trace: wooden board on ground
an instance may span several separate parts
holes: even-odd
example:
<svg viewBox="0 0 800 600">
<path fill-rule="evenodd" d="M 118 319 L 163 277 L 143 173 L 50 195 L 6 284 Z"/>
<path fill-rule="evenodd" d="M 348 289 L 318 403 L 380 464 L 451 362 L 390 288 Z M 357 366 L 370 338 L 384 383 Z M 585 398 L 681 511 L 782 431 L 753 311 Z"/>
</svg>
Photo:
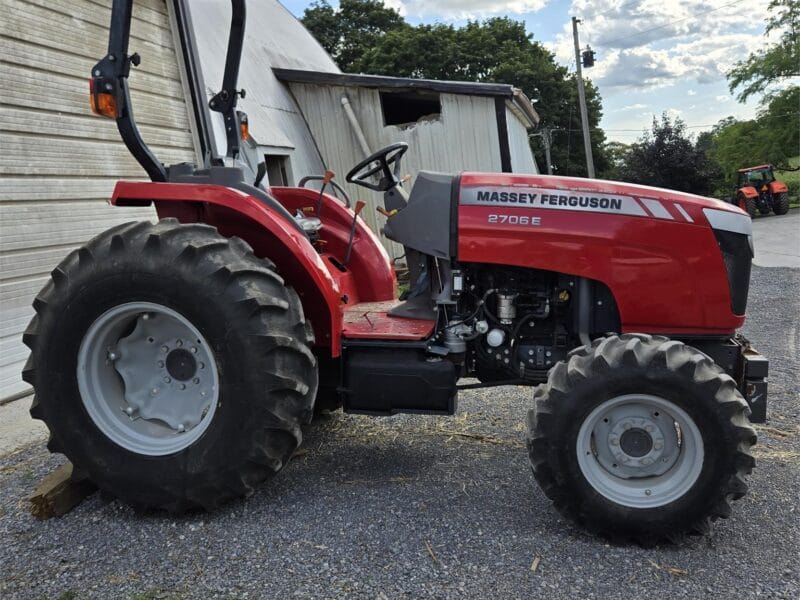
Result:
<svg viewBox="0 0 800 600">
<path fill-rule="evenodd" d="M 95 485 L 85 476 L 73 476 L 73 463 L 67 462 L 43 479 L 36 488 L 30 498 L 32 515 L 40 520 L 64 515 L 97 489 Z"/>
</svg>

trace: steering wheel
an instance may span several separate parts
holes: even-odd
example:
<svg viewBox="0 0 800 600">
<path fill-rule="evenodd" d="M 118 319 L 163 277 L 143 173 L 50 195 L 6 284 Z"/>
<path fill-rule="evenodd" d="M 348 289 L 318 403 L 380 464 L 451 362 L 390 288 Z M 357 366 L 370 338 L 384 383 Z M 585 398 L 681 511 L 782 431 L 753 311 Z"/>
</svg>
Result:
<svg viewBox="0 0 800 600">
<path fill-rule="evenodd" d="M 397 175 L 399 168 L 399 161 L 408 149 L 408 144 L 404 142 L 398 142 L 382 148 L 359 163 L 346 174 L 346 181 L 362 186 L 375 191 L 384 192 L 390 189 L 399 183 Z M 380 182 L 375 184 L 368 180 L 380 173 L 381 175 Z M 389 168 L 394 164 L 394 169 Z"/>
</svg>

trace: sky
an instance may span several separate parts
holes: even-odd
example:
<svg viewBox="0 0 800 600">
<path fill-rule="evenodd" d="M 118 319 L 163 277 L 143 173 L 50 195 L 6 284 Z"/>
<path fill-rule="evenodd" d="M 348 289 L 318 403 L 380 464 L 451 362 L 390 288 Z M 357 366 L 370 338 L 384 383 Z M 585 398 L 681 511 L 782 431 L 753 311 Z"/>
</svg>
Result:
<svg viewBox="0 0 800 600">
<path fill-rule="evenodd" d="M 395 8 L 412 24 L 441 22 L 462 25 L 468 21 L 496 16 L 506 16 L 525 22 L 528 33 L 554 53 L 558 62 L 574 70 L 575 64 L 571 17 L 582 19 L 579 28 L 581 48 L 588 43 L 596 53 L 596 66 L 584 70 L 584 75 L 598 87 L 603 100 L 604 113 L 601 125 L 609 140 L 632 143 L 651 125 L 653 117 L 665 113 L 683 120 L 692 134 L 700 133 L 728 115 L 747 120 L 755 115 L 758 99 L 754 98 L 745 104 L 738 103 L 728 89 L 725 73 L 731 66 L 768 41 L 764 36 L 767 0 L 385 0 L 386 4 Z M 311 0 L 282 0 L 286 7 L 299 17 Z"/>
</svg>

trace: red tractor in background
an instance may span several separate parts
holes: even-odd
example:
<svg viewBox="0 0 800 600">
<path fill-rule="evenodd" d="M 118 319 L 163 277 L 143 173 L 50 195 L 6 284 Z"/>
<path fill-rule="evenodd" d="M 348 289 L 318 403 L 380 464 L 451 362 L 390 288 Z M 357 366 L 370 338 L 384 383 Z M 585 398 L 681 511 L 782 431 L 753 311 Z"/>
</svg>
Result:
<svg viewBox="0 0 800 600">
<path fill-rule="evenodd" d="M 141 139 L 131 112 L 127 78 L 138 57 L 127 55 L 132 0 L 113 0 L 109 53 L 92 69 L 91 89 L 93 110 L 116 121 L 123 140 L 153 181 L 119 181 L 112 198 L 113 206 L 155 206 L 160 221 L 127 223 L 106 231 L 64 258 L 34 302 L 36 314 L 23 338 L 32 351 L 23 375 L 36 389 L 31 414 L 51 430 L 49 450 L 63 453 L 103 490 L 136 507 L 170 510 L 212 509 L 233 498 L 251 494 L 255 486 L 279 472 L 302 441 L 302 429 L 321 408 L 376 415 L 403 413 L 454 414 L 459 389 L 507 385 L 535 385 L 529 415 L 528 447 L 534 476 L 559 511 L 590 531 L 615 538 L 648 542 L 707 530 L 709 521 L 730 515 L 730 502 L 744 496 L 756 435 L 749 423 L 766 419 L 767 363 L 736 330 L 744 323 L 753 250 L 750 218 L 737 207 L 707 198 L 616 182 L 535 175 L 420 172 L 409 194 L 398 175 L 406 144 L 394 144 L 366 158 L 349 172 L 346 180 L 384 193 L 385 235 L 405 247 L 411 285 L 405 300 L 398 300 L 394 269 L 379 240 L 344 199 L 302 187 L 267 187 L 237 162 L 243 115 L 236 111 L 236 83 L 245 24 L 244 0 L 232 0 L 233 16 L 223 88 L 209 103 L 227 122 L 227 157 L 210 154 L 205 164 L 161 165 Z"/>
<path fill-rule="evenodd" d="M 789 206 L 788 188 L 786 184 L 775 179 L 772 165 L 759 165 L 738 170 L 736 198 L 735 203 L 749 214 L 751 218 L 758 214 L 765 215 L 772 211 L 777 215 L 783 215 L 788 212 Z"/>
</svg>

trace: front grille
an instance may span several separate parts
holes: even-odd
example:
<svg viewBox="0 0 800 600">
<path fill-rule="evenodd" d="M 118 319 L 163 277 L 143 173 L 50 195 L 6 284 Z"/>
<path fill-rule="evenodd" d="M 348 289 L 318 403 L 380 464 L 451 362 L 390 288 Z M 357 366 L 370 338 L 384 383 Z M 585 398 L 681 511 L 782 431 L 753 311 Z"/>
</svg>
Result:
<svg viewBox="0 0 800 600">
<path fill-rule="evenodd" d="M 745 314 L 749 289 L 751 266 L 753 255 L 747 235 L 723 230 L 715 229 L 714 232 L 721 251 L 727 274 L 729 286 L 732 312 L 740 316 Z"/>
</svg>

